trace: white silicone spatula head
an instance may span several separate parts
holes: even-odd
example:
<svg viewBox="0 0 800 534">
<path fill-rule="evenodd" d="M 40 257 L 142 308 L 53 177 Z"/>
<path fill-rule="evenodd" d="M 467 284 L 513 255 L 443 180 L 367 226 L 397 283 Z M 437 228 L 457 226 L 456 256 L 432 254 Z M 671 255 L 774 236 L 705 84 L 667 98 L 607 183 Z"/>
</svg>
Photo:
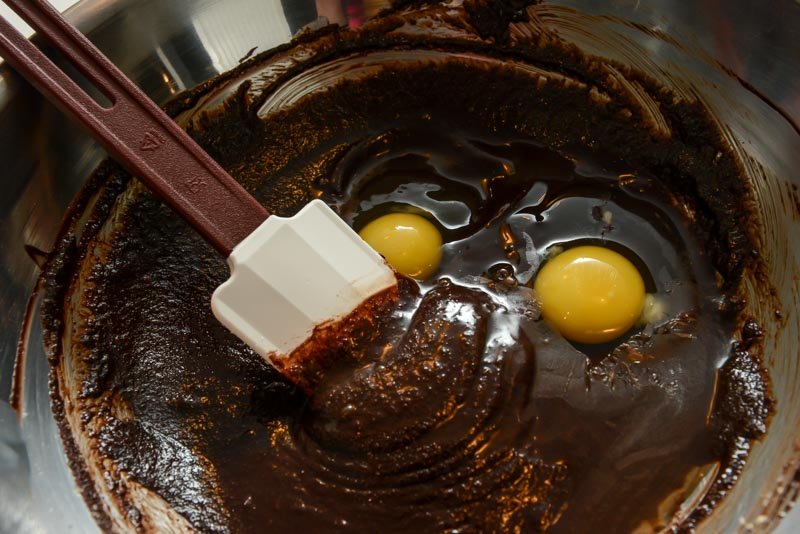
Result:
<svg viewBox="0 0 800 534">
<path fill-rule="evenodd" d="M 347 316 L 366 300 L 396 285 L 397 281 L 394 270 L 321 200 L 314 200 L 292 218 L 271 217 L 235 247 L 228 260 L 231 271 L 231 278 L 216 290 L 212 298 L 212 309 L 218 320 L 263 356 L 272 360 L 288 357 L 294 349 L 307 340 L 318 326 Z"/>
</svg>

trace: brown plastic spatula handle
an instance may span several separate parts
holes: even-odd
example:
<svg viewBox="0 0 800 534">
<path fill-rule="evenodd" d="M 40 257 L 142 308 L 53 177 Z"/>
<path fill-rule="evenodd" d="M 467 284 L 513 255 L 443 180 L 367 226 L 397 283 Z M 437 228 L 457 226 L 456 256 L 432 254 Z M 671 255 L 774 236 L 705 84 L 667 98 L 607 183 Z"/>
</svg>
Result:
<svg viewBox="0 0 800 534">
<path fill-rule="evenodd" d="M 51 101 L 85 126 L 110 154 L 130 172 L 137 177 L 191 224 L 217 249 L 227 257 L 235 246 L 261 224 L 270 215 L 244 188 L 229 175 L 82 34 L 44 0 L 2 0 L 10 7 L 89 79 L 110 101 L 110 107 L 100 105 L 7 21 L 0 17 L 0 54 L 24 77 Z"/>
</svg>

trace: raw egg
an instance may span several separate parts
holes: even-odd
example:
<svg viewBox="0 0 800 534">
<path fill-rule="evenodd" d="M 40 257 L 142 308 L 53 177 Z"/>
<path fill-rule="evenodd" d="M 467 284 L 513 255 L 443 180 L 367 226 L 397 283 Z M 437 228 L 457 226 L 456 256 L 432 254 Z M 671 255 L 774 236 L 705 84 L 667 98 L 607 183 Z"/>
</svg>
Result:
<svg viewBox="0 0 800 534">
<path fill-rule="evenodd" d="M 437 271 L 442 257 L 442 238 L 440 232 L 430 221 L 419 215 L 404 213 L 394 213 L 377 218 L 366 225 L 359 234 L 370 246 L 383 256 L 390 265 L 398 272 L 418 280 L 424 280 Z"/>
<path fill-rule="evenodd" d="M 542 316 L 567 339 L 577 343 L 596 344 L 612 341 L 628 331 L 639 319 L 642 313 L 645 297 L 645 287 L 641 274 L 631 261 L 615 251 L 598 246 L 580 246 L 569 249 L 547 261 L 538 273 L 534 286 L 541 305 Z"/>
</svg>

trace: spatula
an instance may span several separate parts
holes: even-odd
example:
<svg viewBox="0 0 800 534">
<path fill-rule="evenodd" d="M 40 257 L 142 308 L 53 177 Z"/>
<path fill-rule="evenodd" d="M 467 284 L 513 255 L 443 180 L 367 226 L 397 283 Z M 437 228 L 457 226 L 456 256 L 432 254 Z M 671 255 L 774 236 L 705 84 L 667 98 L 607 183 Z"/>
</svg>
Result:
<svg viewBox="0 0 800 534">
<path fill-rule="evenodd" d="M 47 98 L 84 126 L 119 163 L 157 194 L 228 259 L 232 277 L 214 292 L 210 305 L 218 320 L 279 369 L 286 367 L 279 362 L 311 337 L 316 327 L 344 318 L 366 301 L 396 286 L 395 271 L 322 201 L 314 200 L 291 219 L 272 216 L 72 25 L 44 0 L 3 0 L 87 77 L 110 101 L 109 107 L 102 106 L 5 20 L 0 17 L 0 55 Z"/>
</svg>

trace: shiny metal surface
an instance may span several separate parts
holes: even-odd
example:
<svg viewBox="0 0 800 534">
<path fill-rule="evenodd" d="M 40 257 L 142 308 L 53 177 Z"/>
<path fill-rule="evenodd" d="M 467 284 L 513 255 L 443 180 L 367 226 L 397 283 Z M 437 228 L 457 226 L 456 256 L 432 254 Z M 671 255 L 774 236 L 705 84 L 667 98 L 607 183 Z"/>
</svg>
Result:
<svg viewBox="0 0 800 534">
<path fill-rule="evenodd" d="M 8 406 L 12 385 L 12 371 L 28 300 L 39 272 L 26 250 L 50 250 L 68 204 L 104 154 L 89 139 L 5 69 L 0 84 L 0 160 L 4 163 L 0 191 L 0 382 L 0 532 L 94 532 L 96 527 L 77 492 L 66 463 L 48 403 L 47 370 L 36 316 L 30 323 L 32 329 L 22 338 L 30 340 L 24 363 L 25 386 L 20 418 Z M 67 13 L 79 27 L 156 101 L 163 102 L 172 95 L 236 65 L 251 49 L 264 50 L 289 40 L 294 31 L 315 20 L 320 11 L 336 22 L 348 22 L 339 0 L 84 0 Z M 763 94 L 797 123 L 800 119 L 800 52 L 795 39 L 800 33 L 800 4 L 792 0 L 768 2 L 705 0 L 695 2 L 664 0 L 564 0 L 554 3 L 637 22 L 653 34 L 641 43 L 667 62 L 671 53 L 659 33 L 699 46 Z M 724 520 L 706 529 L 712 532 L 731 531 L 742 515 L 744 527 L 762 530 L 756 510 L 760 502 L 768 514 L 769 496 L 761 490 L 776 484 L 759 475 L 784 468 L 785 460 L 800 444 L 800 392 L 799 331 L 789 329 L 782 341 L 781 352 L 769 355 L 768 364 L 773 371 L 779 413 L 765 442 L 758 445 L 733 502 L 726 502 Z M 800 142 L 797 130 L 769 105 L 752 94 L 733 117 L 736 134 L 747 142 L 752 156 L 776 175 L 800 184 Z M 770 205 L 769 191 L 763 195 L 765 212 L 787 210 L 768 246 L 788 265 L 800 266 L 800 221 L 791 218 L 791 206 Z M 800 283 L 790 269 L 782 287 L 789 303 L 796 301 Z M 779 528 L 786 533 L 800 531 L 800 511 L 794 511 Z M 715 102 L 720 109 L 740 103 L 722 97 Z M 367 2 L 364 14 L 379 7 L 380 2 Z M 787 480 L 786 495 L 796 491 Z"/>
</svg>

